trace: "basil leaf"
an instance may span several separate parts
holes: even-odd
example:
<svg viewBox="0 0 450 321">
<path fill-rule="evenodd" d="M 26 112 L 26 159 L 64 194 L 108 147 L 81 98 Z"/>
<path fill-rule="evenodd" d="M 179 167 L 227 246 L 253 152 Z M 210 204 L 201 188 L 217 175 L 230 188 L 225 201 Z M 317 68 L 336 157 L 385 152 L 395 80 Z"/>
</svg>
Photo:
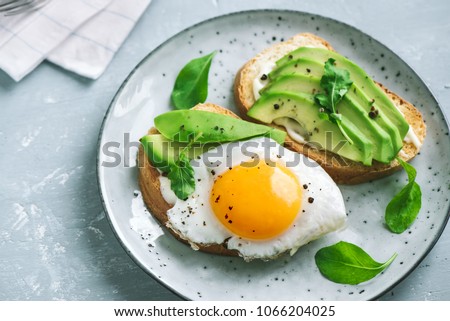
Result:
<svg viewBox="0 0 450 321">
<path fill-rule="evenodd" d="M 205 102 L 208 94 L 208 75 L 212 60 L 216 53 L 215 51 L 210 54 L 199 58 L 194 59 L 187 63 L 180 72 L 177 77 L 175 83 L 171 96 L 173 104 L 176 109 L 188 109 L 196 105 L 196 104 Z"/>
<path fill-rule="evenodd" d="M 386 207 L 385 216 L 385 221 L 389 229 L 393 232 L 398 234 L 404 232 L 415 220 L 421 208 L 421 201 L 422 195 L 420 187 L 415 181 L 417 173 L 413 166 L 397 157 L 397 160 L 405 170 L 408 176 L 408 184 L 396 195 L 394 197 Z"/>
<path fill-rule="evenodd" d="M 179 157 L 175 163 L 175 164 L 170 165 L 170 170 L 168 174 L 168 177 L 171 182 L 171 189 L 179 199 L 185 200 L 190 195 L 194 192 L 195 188 L 194 170 L 193 169 L 188 158 L 185 153 L 180 153 Z"/>
<path fill-rule="evenodd" d="M 353 142 L 342 126 L 341 123 L 342 116 L 338 112 L 336 108 L 337 105 L 348 91 L 353 83 L 350 78 L 350 74 L 347 70 L 338 68 L 334 66 L 335 60 L 331 58 L 325 62 L 324 69 L 324 73 L 321 79 L 320 84 L 321 88 L 324 89 L 325 93 L 319 93 L 314 96 L 316 103 L 324 108 L 330 117 L 326 118 L 323 114 L 325 112 L 319 112 L 319 117 L 322 119 L 326 119 L 337 125 L 343 135 L 350 144 L 353 144 Z"/>
<path fill-rule="evenodd" d="M 370 280 L 381 272 L 390 265 L 397 255 L 396 253 L 387 261 L 384 263 L 377 262 L 362 249 L 356 245 L 342 241 L 330 246 L 321 249 L 316 253 L 315 258 L 316 264 L 323 276 L 332 281 L 338 283 L 355 285 Z"/>
</svg>

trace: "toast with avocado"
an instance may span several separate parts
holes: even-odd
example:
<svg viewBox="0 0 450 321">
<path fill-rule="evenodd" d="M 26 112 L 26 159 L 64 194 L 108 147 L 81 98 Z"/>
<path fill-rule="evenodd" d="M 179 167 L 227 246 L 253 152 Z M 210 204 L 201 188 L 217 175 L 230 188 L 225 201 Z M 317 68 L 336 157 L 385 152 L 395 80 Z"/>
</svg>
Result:
<svg viewBox="0 0 450 321">
<path fill-rule="evenodd" d="M 242 121 L 238 116 L 229 110 L 211 103 L 203 103 L 195 106 L 190 110 L 183 110 L 173 111 L 155 117 L 155 126 L 149 130 L 147 135 L 141 138 L 138 157 L 139 172 L 138 179 L 144 202 L 154 217 L 163 225 L 169 227 L 167 212 L 175 204 L 169 204 L 163 196 L 160 180 L 161 175 L 167 176 L 170 171 L 170 167 L 180 158 L 180 154 L 190 143 L 189 132 L 196 132 L 201 131 L 203 126 L 205 130 L 202 134 L 203 141 L 199 144 L 200 148 L 190 148 L 188 158 L 192 159 L 224 141 L 243 140 L 258 136 L 269 136 L 274 140 L 280 143 L 284 143 L 286 135 L 283 131 L 275 130 L 270 127 Z M 225 244 L 195 244 L 182 238 L 173 229 L 169 228 L 170 232 L 179 240 L 201 251 L 223 255 L 238 256 L 237 251 L 228 249 Z M 197 115 L 202 120 L 194 119 Z M 190 113 L 192 109 L 198 113 Z M 161 132 L 155 128 L 159 128 Z"/>
<path fill-rule="evenodd" d="M 409 162 L 418 153 L 426 134 L 426 127 L 421 114 L 417 108 L 382 85 L 373 80 L 355 63 L 337 53 L 327 41 L 313 34 L 302 33 L 266 49 L 247 62 L 236 75 L 234 90 L 236 104 L 243 118 L 285 130 L 288 134 L 285 143 L 285 147 L 308 156 L 319 163 L 338 184 L 356 184 L 383 177 L 401 168 L 396 157 Z"/>
</svg>

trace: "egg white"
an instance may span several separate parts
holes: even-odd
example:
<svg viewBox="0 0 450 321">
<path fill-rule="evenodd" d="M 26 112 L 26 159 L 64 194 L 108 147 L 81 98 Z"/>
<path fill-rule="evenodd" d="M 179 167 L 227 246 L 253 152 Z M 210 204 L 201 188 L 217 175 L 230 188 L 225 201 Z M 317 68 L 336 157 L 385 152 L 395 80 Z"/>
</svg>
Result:
<svg viewBox="0 0 450 321">
<path fill-rule="evenodd" d="M 182 238 L 188 241 L 193 249 L 198 249 L 198 244 L 220 244 L 227 240 L 227 247 L 238 251 L 245 260 L 274 258 L 288 250 L 292 256 L 302 246 L 326 234 L 339 229 L 345 225 L 346 217 L 345 207 L 342 195 L 338 187 L 325 171 L 314 161 L 303 155 L 287 150 L 272 140 L 262 137 L 244 141 L 234 142 L 221 145 L 207 152 L 191 162 L 194 168 L 196 184 L 195 192 L 186 200 L 176 199 L 170 189 L 170 183 L 167 178 L 161 176 L 160 181 L 164 199 L 174 205 L 167 213 L 168 219 L 167 227 L 172 229 Z M 257 158 L 281 163 L 291 170 L 298 179 L 301 186 L 307 185 L 306 189 L 302 188 L 302 203 L 300 211 L 289 229 L 279 236 L 266 240 L 252 240 L 244 239 L 228 231 L 216 217 L 209 202 L 210 193 L 216 178 L 230 169 L 243 163 L 253 161 Z"/>
</svg>

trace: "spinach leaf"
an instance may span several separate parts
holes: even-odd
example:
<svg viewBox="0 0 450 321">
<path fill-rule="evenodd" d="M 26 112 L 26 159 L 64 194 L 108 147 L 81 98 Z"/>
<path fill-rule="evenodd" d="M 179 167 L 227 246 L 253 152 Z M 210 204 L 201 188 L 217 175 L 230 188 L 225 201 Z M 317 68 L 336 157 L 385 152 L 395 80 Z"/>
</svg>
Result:
<svg viewBox="0 0 450 321">
<path fill-rule="evenodd" d="M 325 119 L 337 125 L 344 136 L 350 144 L 354 144 L 344 129 L 341 124 L 342 116 L 338 111 L 336 107 L 339 102 L 340 102 L 351 86 L 353 82 L 351 81 L 349 71 L 335 67 L 335 59 L 331 58 L 325 62 L 323 75 L 320 82 L 320 86 L 324 89 L 325 93 L 319 93 L 314 96 L 316 103 L 323 107 L 319 112 L 319 116 L 321 119 Z"/>
<path fill-rule="evenodd" d="M 384 263 L 375 262 L 364 250 L 357 246 L 347 242 L 341 241 L 331 246 L 325 247 L 319 250 L 315 256 L 315 262 L 323 276 L 332 281 L 338 283 L 355 285 L 369 280 L 377 275 L 390 265 L 397 255 L 396 253 L 387 261 Z"/>
<path fill-rule="evenodd" d="M 393 232 L 398 234 L 404 232 L 415 220 L 421 208 L 421 199 L 422 195 L 420 187 L 415 181 L 417 173 L 413 166 L 397 157 L 397 160 L 407 173 L 408 177 L 408 184 L 396 195 L 394 197 L 386 207 L 385 216 L 385 221 L 389 229 Z"/>
<path fill-rule="evenodd" d="M 196 105 L 196 104 L 205 102 L 208 94 L 208 75 L 212 60 L 216 53 L 215 51 L 210 54 L 199 58 L 194 59 L 187 63 L 180 72 L 177 77 L 175 83 L 171 96 L 173 104 L 176 109 L 188 109 Z"/>
</svg>

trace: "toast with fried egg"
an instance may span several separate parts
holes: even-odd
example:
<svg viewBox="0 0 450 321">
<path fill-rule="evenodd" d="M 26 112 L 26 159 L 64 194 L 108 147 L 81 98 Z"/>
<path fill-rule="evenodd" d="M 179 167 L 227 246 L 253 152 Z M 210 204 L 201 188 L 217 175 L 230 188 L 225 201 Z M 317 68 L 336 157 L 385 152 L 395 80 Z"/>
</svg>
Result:
<svg viewBox="0 0 450 321">
<path fill-rule="evenodd" d="M 302 47 L 316 47 L 334 51 L 330 43 L 315 35 L 308 33 L 300 33 L 281 43 L 276 44 L 266 49 L 248 61 L 237 73 L 234 86 L 235 101 L 243 119 L 258 122 L 248 117 L 247 113 L 256 101 L 253 87 L 255 79 L 268 63 L 274 63 L 279 59 L 296 49 Z M 386 176 L 401 168 L 400 164 L 395 159 L 387 164 L 374 161 L 370 167 L 358 162 L 349 160 L 324 149 L 318 149 L 306 143 L 300 143 L 294 140 L 288 135 L 285 142 L 285 147 L 294 151 L 308 156 L 320 164 L 334 180 L 337 184 L 358 184 Z M 403 148 L 397 156 L 408 162 L 417 155 L 426 135 L 426 127 L 420 111 L 413 105 L 385 87 L 381 83 L 375 83 L 381 88 L 399 111 L 403 114 L 406 121 L 414 132 L 418 142 L 403 142 Z M 285 128 L 272 123 L 270 126 L 281 129 Z"/>
<path fill-rule="evenodd" d="M 173 164 L 168 170 L 160 166 L 156 157 L 160 150 L 168 152 L 173 151 L 169 145 L 162 148 L 149 144 L 148 136 L 142 137 L 139 155 L 139 183 L 145 203 L 153 216 L 179 240 L 189 245 L 195 250 L 224 255 L 240 256 L 246 261 L 257 259 L 268 260 L 275 259 L 284 253 L 295 254 L 300 247 L 327 234 L 344 228 L 347 216 L 343 197 L 338 187 L 329 175 L 316 163 L 302 155 L 284 148 L 280 144 L 284 139 L 284 133 L 281 139 L 277 140 L 263 132 L 255 136 L 233 140 L 217 140 L 220 144 L 201 150 L 201 154 L 196 154 L 189 160 L 193 171 L 194 191 L 187 196 L 176 194 L 180 178 L 186 183 L 190 178 L 180 174 L 181 168 Z M 230 129 L 238 132 L 255 124 L 242 121 L 230 111 L 214 104 L 199 104 L 190 113 L 177 121 L 171 118 L 176 128 L 189 128 L 194 118 L 196 126 L 201 126 L 193 114 L 201 112 L 206 122 L 213 132 L 217 131 L 218 125 L 223 125 L 227 131 L 225 123 L 231 120 L 235 121 Z M 206 119 L 216 113 L 221 115 L 220 123 L 209 123 Z M 161 126 L 160 118 L 155 118 L 155 126 L 163 133 L 168 129 Z M 156 129 L 150 129 L 149 136 L 158 136 Z M 167 117 L 172 111 L 157 117 Z M 267 130 L 271 131 L 270 127 L 262 126 Z M 167 178 L 163 172 L 168 173 Z"/>
<path fill-rule="evenodd" d="M 144 151 L 143 145 L 140 145 L 138 158 L 139 170 L 138 179 L 144 202 L 154 217 L 164 226 L 166 226 L 168 221 L 167 212 L 173 205 L 168 203 L 164 198 L 161 191 L 160 179 L 161 172 L 152 165 Z M 238 255 L 237 251 L 228 249 L 225 244 L 212 244 L 208 245 L 200 244 L 194 244 L 198 249 L 202 251 L 221 255 L 236 256 Z M 210 103 L 197 104 L 193 109 L 211 112 L 225 115 L 236 118 L 240 118 L 238 116 L 229 110 L 217 105 Z M 167 229 L 180 241 L 188 245 L 191 244 L 181 237 L 171 229 Z M 148 132 L 148 134 L 157 134 L 158 132 L 155 128 L 151 128 Z"/>
</svg>

